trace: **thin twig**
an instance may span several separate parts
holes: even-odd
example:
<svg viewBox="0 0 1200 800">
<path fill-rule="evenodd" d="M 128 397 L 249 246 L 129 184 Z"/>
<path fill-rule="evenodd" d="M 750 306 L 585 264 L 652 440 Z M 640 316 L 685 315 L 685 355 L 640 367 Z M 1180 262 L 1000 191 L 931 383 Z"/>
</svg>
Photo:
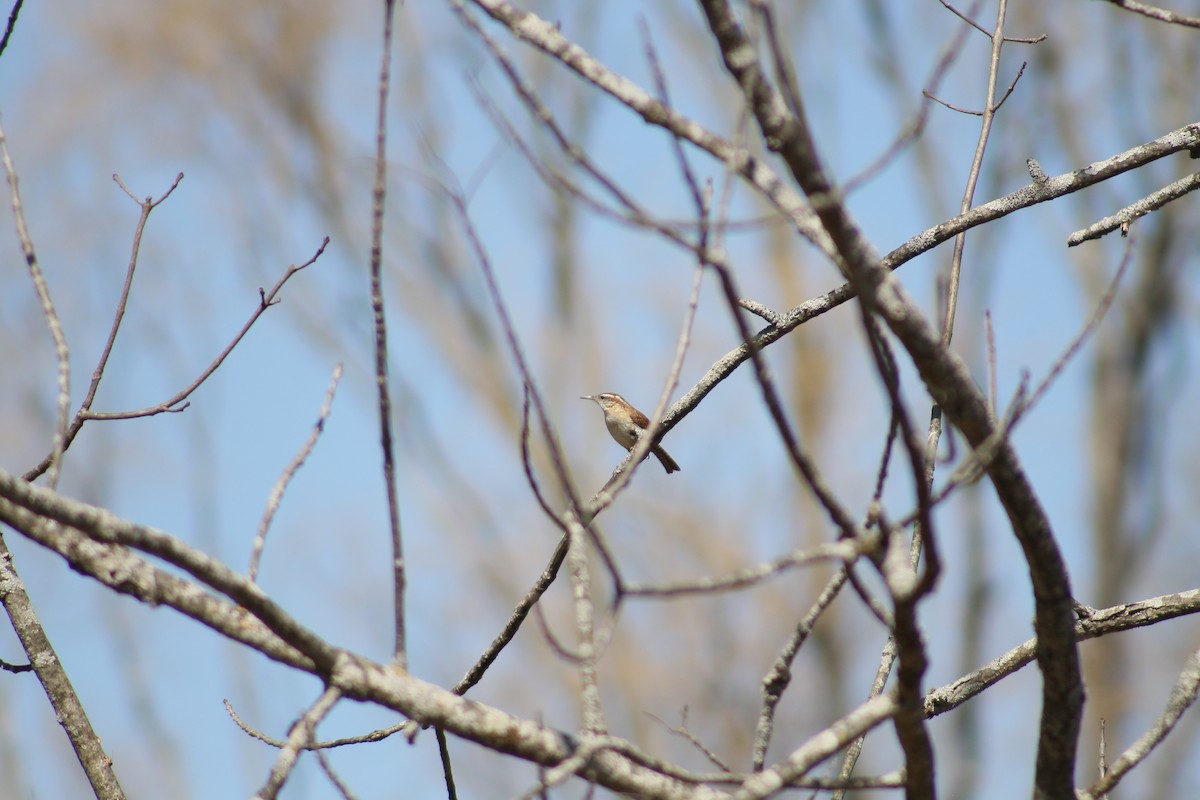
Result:
<svg viewBox="0 0 1200 800">
<path fill-rule="evenodd" d="M 158 404 L 138 410 L 118 412 L 106 412 L 80 411 L 76 418 L 79 424 L 89 420 L 107 420 L 130 419 L 166 413 L 177 413 L 187 408 L 186 399 L 216 371 L 266 310 L 280 302 L 279 294 L 283 286 L 293 275 L 310 266 L 322 255 L 330 240 L 326 237 L 312 257 L 302 264 L 290 266 L 270 290 L 259 289 L 259 302 L 247 321 L 223 350 L 193 382 L 172 397 Z M 36 472 L 44 468 L 40 465 L 30 472 Z"/>
<path fill-rule="evenodd" d="M 442 728 L 438 727 L 435 731 L 439 752 L 440 761 L 442 765 L 447 792 L 447 800 L 457 800 L 457 794 L 449 752 L 447 738 L 445 732 Z"/>
<path fill-rule="evenodd" d="M 762 318 L 768 323 L 772 325 L 777 325 L 781 320 L 781 316 L 775 311 L 756 301 L 745 299 L 740 299 L 738 303 L 740 307 Z"/>
<path fill-rule="evenodd" d="M 322 750 L 315 750 L 314 754 L 323 772 L 344 800 L 355 800 L 355 796 L 350 790 L 343 780 L 336 774 L 328 757 Z"/>
<path fill-rule="evenodd" d="M 748 150 L 719 137 L 675 109 L 666 107 L 631 81 L 612 72 L 577 43 L 567 40 L 556 23 L 515 7 L 504 0 L 472 0 L 473 4 L 514 33 L 517 37 L 541 50 L 574 72 L 582 79 L 643 117 L 647 122 L 663 127 L 710 154 L 741 175 L 775 207 L 791 221 L 798 233 L 828 255 L 833 256 L 831 244 L 807 203 L 762 161 Z M 461 7 L 461 0 L 453 0 L 454 8 Z"/>
<path fill-rule="evenodd" d="M 124 283 L 118 300 L 109 334 L 93 374 L 88 390 L 80 407 L 81 411 L 89 411 L 91 407 L 111 354 L 128 304 L 142 240 L 150 213 L 170 196 L 179 185 L 184 176 L 180 171 L 172 184 L 157 200 L 150 196 L 139 200 L 115 172 L 112 177 L 115 183 L 142 209 L 134 234 L 131 252 Z"/>
<path fill-rule="evenodd" d="M 335 687 L 330 686 L 325 688 L 316 702 L 293 724 L 284 747 L 280 748 L 278 755 L 265 784 L 255 795 L 255 800 L 274 800 L 282 789 L 294 769 L 299 755 L 313 740 L 316 727 L 328 714 L 342 697 L 341 691 Z"/>
<path fill-rule="evenodd" d="M 761 681 L 762 702 L 753 745 L 753 771 L 758 772 L 764 768 L 766 755 L 773 732 L 776 708 L 791 680 L 791 667 L 797 653 L 812 631 L 820 617 L 838 595 L 848 576 L 847 568 L 843 565 L 827 583 L 813 605 L 797 624 L 771 668 Z"/>
<path fill-rule="evenodd" d="M 247 575 L 250 581 L 256 581 L 261 556 L 268 530 L 282 500 L 283 495 L 289 483 L 311 453 L 323 431 L 325 423 L 329 415 L 336 390 L 342 374 L 342 364 L 338 363 L 334 368 L 324 401 L 319 411 L 317 420 L 308 438 L 305 443 L 280 476 L 271 492 L 254 541 Z"/>
<path fill-rule="evenodd" d="M 975 150 L 960 205 L 960 214 L 966 213 L 971 207 L 978 182 L 996 108 L 995 100 L 1001 50 L 1004 43 L 1003 29 L 1007 8 L 1007 0 L 999 0 L 995 31 L 991 34 L 992 44 L 982 120 Z M 966 240 L 964 231 L 955 237 L 947 291 L 946 305 L 942 322 L 942 338 L 944 346 L 949 346 L 953 333 L 962 263 Z"/>
<path fill-rule="evenodd" d="M 886 168 L 907 146 L 921 135 L 927 123 L 931 110 L 931 103 L 923 101 L 919 104 L 916 114 L 906 122 L 891 144 L 870 164 L 845 182 L 843 190 L 848 196 L 870 181 Z M 931 99 L 945 76 L 964 49 L 969 30 L 962 26 L 947 44 L 935 62 L 923 87 L 922 94 L 926 99 Z M 975 0 L 971 10 L 976 10 L 982 4 L 982 0 Z"/>
<path fill-rule="evenodd" d="M 801 778 L 818 765 L 858 737 L 863 736 L 872 729 L 892 718 L 899 708 L 891 695 L 880 695 L 871 698 L 827 727 L 796 749 L 781 762 L 751 776 L 732 795 L 733 800 L 760 800 L 774 796 L 784 787 Z"/>
<path fill-rule="evenodd" d="M 530 450 L 530 388 L 528 384 L 524 384 L 523 389 L 522 416 L 522 423 L 520 437 L 522 463 L 527 481 L 539 505 L 548 518 L 566 535 L 568 530 L 566 524 L 558 513 L 552 507 L 543 493 L 534 473 Z"/>
<path fill-rule="evenodd" d="M 515 635 L 533 607 L 554 581 L 567 553 L 567 537 L 564 533 L 546 566 L 535 583 L 514 609 L 504 627 L 476 662 L 451 690 L 454 694 L 463 695 L 480 680 L 490 666 Z"/>
<path fill-rule="evenodd" d="M 443 193 L 455 211 L 484 279 L 488 293 L 501 324 L 509 350 L 524 384 L 528 389 L 549 453 L 554 472 L 568 501 L 568 514 L 580 520 L 585 516 L 581 512 L 583 506 L 567 466 L 562 447 L 550 419 L 545 403 L 516 332 L 509 309 L 502 296 L 492 260 L 470 215 L 467 198 L 459 187 L 452 187 L 438 181 L 430 185 Z"/>
<path fill-rule="evenodd" d="M 47 484 L 51 489 L 57 485 L 62 458 L 67 444 L 70 398 L 70 356 L 64 332 L 39 263 L 26 222 L 19 190 L 19 180 L 7 146 L 7 138 L 0 126 L 0 152 L 10 189 L 10 202 L 14 214 L 19 242 L 53 342 L 57 364 L 57 415 L 48 467 L 46 472 Z"/>
<path fill-rule="evenodd" d="M 797 550 L 769 561 L 735 571 L 730 574 L 655 585 L 629 584 L 624 587 L 625 593 L 632 597 L 663 598 L 674 598 L 700 594 L 712 594 L 749 588 L 776 577 L 791 569 L 829 561 L 853 562 L 865 551 L 878 546 L 877 540 L 873 537 L 865 540 L 845 540 L 820 544 Z"/>
<path fill-rule="evenodd" d="M 364 735 L 321 741 L 313 741 L 304 746 L 304 749 L 317 751 L 359 744 L 378 742 L 404 730 L 408 723 L 404 723 L 384 729 L 380 729 Z M 275 739 L 261 731 L 251 727 L 239 716 L 228 699 L 222 702 L 232 721 L 247 735 L 272 747 L 281 748 L 286 746 L 286 741 Z"/>
<path fill-rule="evenodd" d="M 0 670 L 15 674 L 34 671 L 33 663 L 22 664 L 12 664 L 0 659 Z M 0 573 L 0 581 L 6 580 Z"/>
<path fill-rule="evenodd" d="M 375 166 L 375 181 L 373 191 L 370 267 L 371 280 L 370 284 L 375 350 L 374 364 L 382 457 L 382 468 L 387 498 L 392 553 L 394 634 L 393 660 L 398 668 L 407 669 L 406 624 L 404 599 L 407 579 L 395 471 L 391 400 L 388 379 L 388 343 L 382 280 L 384 206 L 387 194 L 386 187 L 387 156 L 386 149 L 387 121 L 387 100 L 389 92 L 394 10 L 394 0 L 385 0 L 381 61 L 378 85 Z"/>
<path fill-rule="evenodd" d="M 16 0 L 9 16 L 3 37 L 0 41 L 0 56 L 5 51 L 12 35 L 21 9 L 23 4 L 23 0 Z"/>
<path fill-rule="evenodd" d="M 943 6 L 964 21 L 981 33 L 982 33 L 990 39 L 994 35 L 968 16 L 964 14 L 944 0 L 939 0 Z M 1005 42 L 1032 44 L 1038 43 L 1048 38 L 1048 34 L 1043 34 L 1036 37 L 1004 37 Z M 974 14 L 978 5 L 971 10 Z"/>
<path fill-rule="evenodd" d="M 726 773 L 734 772 L 714 751 L 703 743 L 688 727 L 688 707 L 684 706 L 681 711 L 681 720 L 678 726 L 673 727 L 657 716 L 649 712 L 643 712 L 649 717 L 659 723 L 672 734 L 682 737 L 690 743 L 710 761 L 716 767 Z"/>
<path fill-rule="evenodd" d="M 127 272 L 125 284 L 114 315 L 114 322 L 84 399 L 66 431 L 64 448 L 70 446 L 87 420 L 128 419 L 165 413 L 177 413 L 187 408 L 186 399 L 213 374 L 267 308 L 278 303 L 278 293 L 291 276 L 315 262 L 323 252 L 329 241 L 328 236 L 311 259 L 302 265 L 290 267 L 269 293 L 259 288 L 260 304 L 248 321 L 228 345 L 199 377 L 183 390 L 165 402 L 136 411 L 98 413 L 91 409 L 127 303 L 145 222 L 149 212 L 172 193 L 183 177 L 181 172 L 171 187 L 156 200 L 138 201 L 116 174 L 113 179 L 142 207 L 142 214 L 135 233 L 130 262 Z M 24 479 L 32 481 L 47 471 L 53 459 L 53 452 L 24 474 Z"/>
<path fill-rule="evenodd" d="M 1014 422 L 1040 401 L 1101 323 L 1114 302 L 1118 288 L 1132 261 L 1133 250 L 1136 238 L 1129 236 L 1116 272 L 1100 298 L 1092 314 L 1076 336 L 1048 372 L 1029 397 L 1014 414 Z"/>
</svg>

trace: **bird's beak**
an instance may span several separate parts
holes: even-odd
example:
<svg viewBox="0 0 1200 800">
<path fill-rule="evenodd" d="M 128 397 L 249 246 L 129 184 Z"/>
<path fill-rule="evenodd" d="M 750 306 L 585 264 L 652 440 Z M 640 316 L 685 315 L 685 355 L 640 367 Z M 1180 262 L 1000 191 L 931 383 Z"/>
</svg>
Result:
<svg viewBox="0 0 1200 800">
<path fill-rule="evenodd" d="M 593 400 L 597 399 L 593 396 L 580 396 L 579 400 L 580 399 Z"/>
</svg>

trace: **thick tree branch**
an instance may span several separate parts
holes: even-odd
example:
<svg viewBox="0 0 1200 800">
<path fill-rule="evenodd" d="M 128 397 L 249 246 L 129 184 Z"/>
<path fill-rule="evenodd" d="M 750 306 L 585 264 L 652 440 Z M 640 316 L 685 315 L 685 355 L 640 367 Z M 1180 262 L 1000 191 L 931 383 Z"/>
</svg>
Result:
<svg viewBox="0 0 1200 800">
<path fill-rule="evenodd" d="M 754 49 L 728 5 L 718 0 L 702 0 L 701 4 L 728 71 L 742 89 L 768 147 L 779 153 L 806 194 L 837 249 L 839 265 L 857 288 L 868 313 L 878 313 L 909 352 L 931 395 L 974 446 L 982 444 L 993 432 L 994 422 L 986 402 L 962 360 L 942 345 L 938 333 L 876 255 L 842 203 L 840 194 L 821 165 L 802 108 L 793 114 L 766 79 Z M 1010 445 L 1004 443 L 987 470 L 1025 555 L 1033 586 L 1039 661 L 1043 674 L 1043 704 L 1037 759 L 1035 796 L 1064 797 L 1073 791 L 1075 755 L 1082 711 L 1083 689 L 1073 631 L 1073 603 L 1067 571 L 1047 518 Z M 909 792 L 924 793 L 929 787 L 910 784 Z"/>
<path fill-rule="evenodd" d="M 125 797 L 110 758 L 104 750 L 101 740 L 95 731 L 62 663 L 55 652 L 38 618 L 22 582 L 15 570 L 10 551 L 0 535 L 0 600 L 5 610 L 55 713 L 55 717 L 64 730 L 96 797 L 105 800 L 120 800 Z"/>
<path fill-rule="evenodd" d="M 242 611 L 260 619 L 274 634 L 315 664 L 317 673 L 328 669 L 335 656 L 334 649 L 287 614 L 256 585 L 221 563 L 164 532 L 121 519 L 104 509 L 82 503 L 26 482 L 0 469 L 0 522 L 5 522 L 65 557 L 77 568 L 76 559 L 86 560 L 107 585 L 146 600 L 163 603 L 158 586 L 153 584 L 163 576 L 159 571 L 147 572 L 140 569 L 144 562 L 123 560 L 121 550 L 110 545 L 121 545 L 156 556 L 176 566 L 232 599 Z M 203 598 L 195 596 L 198 589 L 179 581 L 171 586 L 182 595 L 174 599 L 193 612 L 205 605 Z"/>
</svg>

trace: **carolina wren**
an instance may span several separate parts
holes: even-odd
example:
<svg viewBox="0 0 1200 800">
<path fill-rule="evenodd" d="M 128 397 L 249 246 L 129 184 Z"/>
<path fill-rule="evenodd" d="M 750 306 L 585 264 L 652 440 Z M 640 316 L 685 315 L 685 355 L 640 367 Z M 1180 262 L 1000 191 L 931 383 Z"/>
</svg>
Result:
<svg viewBox="0 0 1200 800">
<path fill-rule="evenodd" d="M 580 397 L 596 402 L 604 413 L 606 426 L 613 439 L 627 450 L 632 450 L 649 424 L 649 419 L 618 394 L 605 392 L 597 395 Z M 655 444 L 651 449 L 668 474 L 680 470 L 679 466 L 663 449 L 660 445 Z"/>
</svg>

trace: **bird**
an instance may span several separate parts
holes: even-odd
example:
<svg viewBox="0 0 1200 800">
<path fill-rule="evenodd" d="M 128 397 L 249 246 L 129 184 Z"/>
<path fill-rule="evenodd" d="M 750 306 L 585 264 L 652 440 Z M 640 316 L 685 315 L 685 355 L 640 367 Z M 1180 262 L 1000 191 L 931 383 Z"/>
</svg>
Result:
<svg viewBox="0 0 1200 800">
<path fill-rule="evenodd" d="M 604 414 L 606 427 L 614 440 L 627 450 L 632 450 L 649 424 L 649 418 L 617 393 L 605 392 L 597 395 L 581 396 L 580 399 L 591 400 L 598 404 Z M 659 444 L 654 444 L 651 449 L 668 474 L 681 470 L 678 465 Z"/>
</svg>

